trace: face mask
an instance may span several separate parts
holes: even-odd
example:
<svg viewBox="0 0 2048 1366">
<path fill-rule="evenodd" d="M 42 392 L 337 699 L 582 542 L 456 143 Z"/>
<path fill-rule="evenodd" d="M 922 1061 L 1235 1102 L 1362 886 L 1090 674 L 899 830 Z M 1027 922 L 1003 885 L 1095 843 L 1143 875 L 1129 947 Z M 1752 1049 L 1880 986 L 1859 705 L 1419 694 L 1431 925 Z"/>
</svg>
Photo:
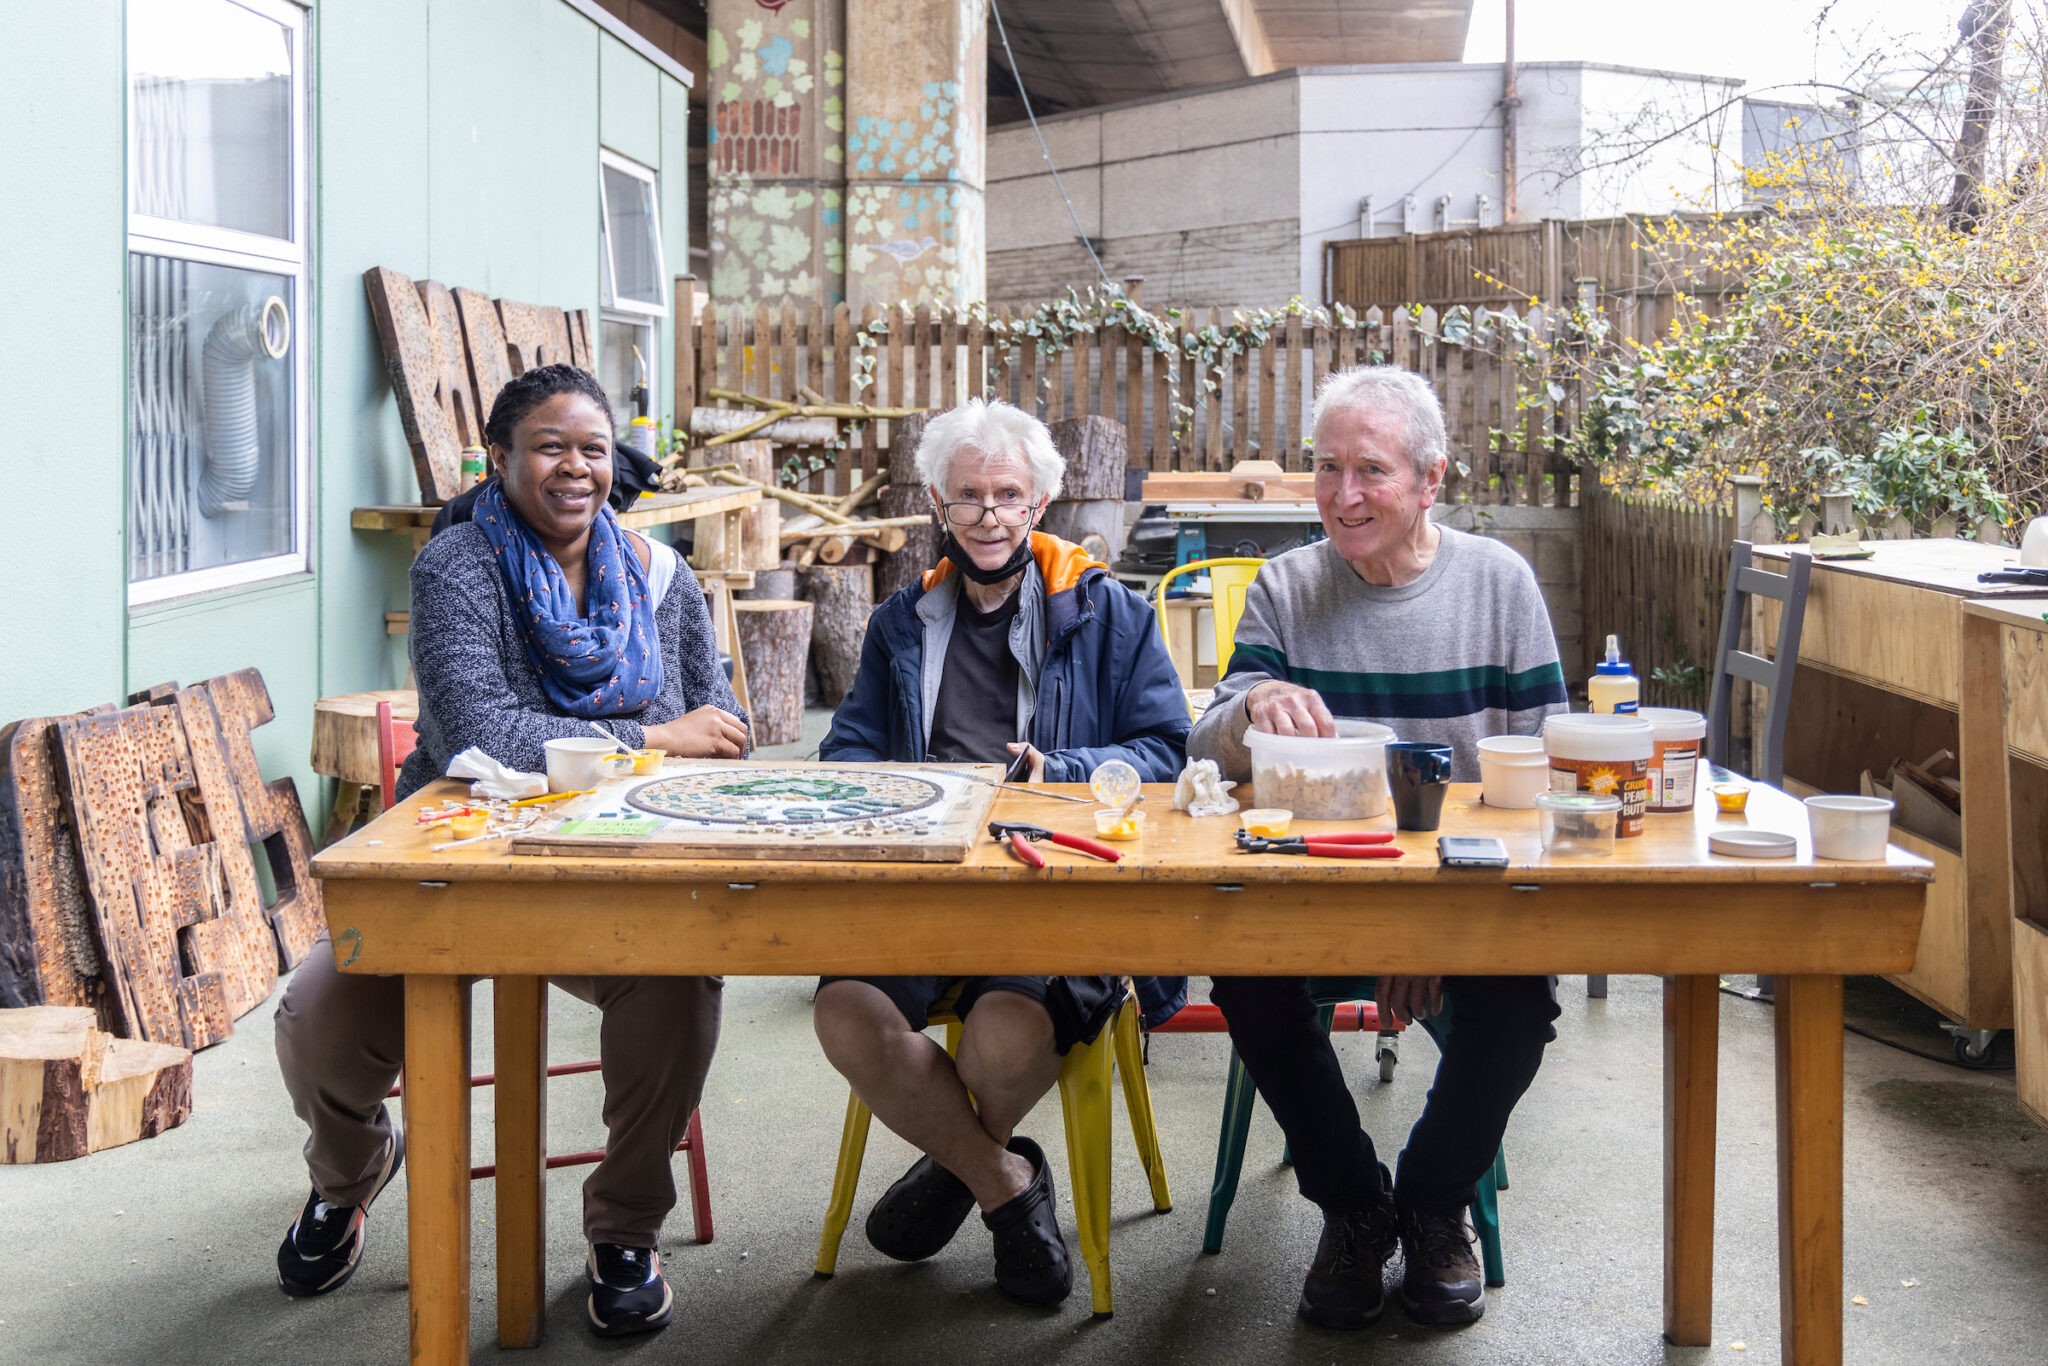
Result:
<svg viewBox="0 0 2048 1366">
<path fill-rule="evenodd" d="M 966 550 L 948 530 L 939 546 L 940 558 L 951 561 L 962 574 L 976 583 L 988 586 L 1003 582 L 1022 571 L 1033 558 L 1028 534 L 1002 566 L 994 570 L 986 570 L 977 565 Z"/>
</svg>

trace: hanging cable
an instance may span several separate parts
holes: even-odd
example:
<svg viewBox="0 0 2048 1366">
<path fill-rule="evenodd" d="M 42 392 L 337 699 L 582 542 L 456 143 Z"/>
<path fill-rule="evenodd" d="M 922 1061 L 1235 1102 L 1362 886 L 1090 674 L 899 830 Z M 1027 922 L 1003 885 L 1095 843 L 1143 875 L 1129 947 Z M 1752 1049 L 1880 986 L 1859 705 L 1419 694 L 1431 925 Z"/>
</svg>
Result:
<svg viewBox="0 0 2048 1366">
<path fill-rule="evenodd" d="M 1077 236 L 1087 251 L 1104 284 L 1114 287 L 1064 188 L 1059 172 L 1053 161 L 1033 109 L 1005 29 L 997 0 L 990 0 L 990 7 L 1011 73 L 1015 81 L 1027 115 L 1057 189 L 1076 229 Z"/>
</svg>

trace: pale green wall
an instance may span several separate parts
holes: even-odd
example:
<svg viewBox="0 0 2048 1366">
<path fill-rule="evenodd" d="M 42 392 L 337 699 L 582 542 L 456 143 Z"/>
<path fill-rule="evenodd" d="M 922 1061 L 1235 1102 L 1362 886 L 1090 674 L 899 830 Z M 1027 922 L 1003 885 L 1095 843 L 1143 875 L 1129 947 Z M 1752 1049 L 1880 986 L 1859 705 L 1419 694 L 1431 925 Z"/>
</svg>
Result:
<svg viewBox="0 0 2048 1366">
<path fill-rule="evenodd" d="M 8 567 L 0 597 L 8 639 L 0 648 L 0 725 L 18 717 L 79 709 L 119 695 L 124 679 L 125 224 L 122 21 L 119 3 L 9 5 L 0 57 L 0 318 L 0 396 L 12 420 L 0 457 L 11 491 L 0 499 L 0 548 Z"/>
<path fill-rule="evenodd" d="M 33 458 L 49 473 L 35 500 L 0 500 L 0 544 L 17 569 L 0 599 L 15 638 L 0 654 L 0 721 L 93 705 L 170 678 L 185 683 L 252 665 L 263 671 L 278 717 L 255 735 L 266 774 L 294 776 L 317 830 L 332 794 L 309 770 L 312 705 L 321 696 L 401 684 L 405 642 L 386 637 L 383 613 L 406 607 L 409 540 L 350 529 L 354 506 L 417 501 L 417 484 L 363 292 L 362 272 L 378 265 L 507 298 L 598 311 L 597 150 L 601 140 L 659 168 L 666 147 L 677 161 L 662 193 L 671 261 L 687 260 L 685 89 L 561 0 L 317 0 L 314 11 L 313 576 L 128 612 L 125 607 L 125 215 L 121 4 L 87 0 L 72 6 L 18 6 L 0 62 L 0 185 L 64 184 L 62 214 L 41 195 L 0 193 L 0 385 L 12 412 L 55 410 L 47 427 L 1 456 L 11 471 Z"/>
</svg>

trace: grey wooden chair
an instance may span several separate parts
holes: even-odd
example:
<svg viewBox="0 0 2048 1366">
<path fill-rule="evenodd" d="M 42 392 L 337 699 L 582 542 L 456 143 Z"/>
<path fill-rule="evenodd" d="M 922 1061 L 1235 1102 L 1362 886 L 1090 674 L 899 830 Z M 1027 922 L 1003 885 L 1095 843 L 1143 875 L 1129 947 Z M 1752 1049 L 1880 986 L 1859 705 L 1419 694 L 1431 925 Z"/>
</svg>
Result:
<svg viewBox="0 0 2048 1366">
<path fill-rule="evenodd" d="M 1749 777 L 1779 787 L 1783 780 L 1784 744 L 1812 563 L 1810 551 L 1791 550 L 1786 574 L 1777 574 L 1752 566 L 1752 542 L 1737 539 L 1733 544 L 1707 715 L 1708 728 L 1703 758 L 1728 769 L 1734 680 L 1740 678 L 1766 690 L 1767 700 L 1761 732 L 1753 737 Z M 1776 644 L 1770 658 L 1740 648 L 1741 633 L 1751 596 L 1767 597 L 1781 604 Z M 1608 995 L 1605 975 L 1588 976 L 1588 998 L 1600 999 Z M 1768 978 L 1758 978 L 1759 991 L 1770 992 Z"/>
</svg>

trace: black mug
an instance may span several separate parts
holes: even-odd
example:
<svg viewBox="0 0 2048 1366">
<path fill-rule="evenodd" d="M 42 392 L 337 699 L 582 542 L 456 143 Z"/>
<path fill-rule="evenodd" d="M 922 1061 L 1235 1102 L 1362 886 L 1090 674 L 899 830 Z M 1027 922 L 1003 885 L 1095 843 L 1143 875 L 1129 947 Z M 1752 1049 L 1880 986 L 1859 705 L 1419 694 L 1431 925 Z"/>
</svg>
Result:
<svg viewBox="0 0 2048 1366">
<path fill-rule="evenodd" d="M 1423 742 L 1394 742 L 1387 745 L 1388 774 L 1393 806 L 1398 828 L 1412 831 L 1433 831 L 1438 829 L 1453 762 L 1453 751 L 1450 746 Z"/>
</svg>

